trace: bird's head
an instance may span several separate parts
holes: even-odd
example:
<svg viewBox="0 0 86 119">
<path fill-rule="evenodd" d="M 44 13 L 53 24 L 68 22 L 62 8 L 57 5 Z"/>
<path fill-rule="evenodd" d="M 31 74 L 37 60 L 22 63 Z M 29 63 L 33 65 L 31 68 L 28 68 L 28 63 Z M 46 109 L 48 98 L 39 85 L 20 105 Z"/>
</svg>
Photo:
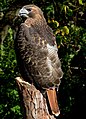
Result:
<svg viewBox="0 0 86 119">
<path fill-rule="evenodd" d="M 41 26 L 41 28 L 46 26 L 47 23 L 44 17 L 43 13 L 41 9 L 35 5 L 26 5 L 21 8 L 23 9 L 20 9 L 19 14 L 19 15 L 22 20 L 21 21 L 25 23 L 26 25 L 33 24 L 31 25 L 35 26 L 35 28 L 40 28 Z"/>
<path fill-rule="evenodd" d="M 27 6 L 23 6 L 21 10 L 20 8 L 19 15 L 19 16 L 27 19 L 28 18 L 36 18 L 38 16 L 43 17 L 43 13 L 40 8 L 34 5 L 25 5 Z"/>
</svg>

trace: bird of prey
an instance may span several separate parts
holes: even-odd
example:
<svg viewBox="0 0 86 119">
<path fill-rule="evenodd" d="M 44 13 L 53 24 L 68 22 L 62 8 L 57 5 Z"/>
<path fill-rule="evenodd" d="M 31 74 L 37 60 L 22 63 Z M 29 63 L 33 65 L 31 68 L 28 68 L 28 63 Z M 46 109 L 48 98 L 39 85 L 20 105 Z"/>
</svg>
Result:
<svg viewBox="0 0 86 119">
<path fill-rule="evenodd" d="M 59 80 L 62 78 L 63 74 L 61 67 L 61 64 L 58 55 L 58 51 L 56 43 L 56 40 L 52 30 L 48 25 L 44 17 L 42 10 L 38 7 L 34 5 L 26 5 L 22 7 L 23 8 L 19 11 L 19 15 L 22 19 L 22 22 L 19 27 L 16 37 L 15 42 L 15 47 L 16 55 L 20 70 L 21 75 L 23 78 L 25 80 L 30 83 L 34 84 L 36 88 L 37 88 L 41 91 L 42 90 L 46 92 L 49 103 L 51 110 L 52 114 L 58 116 L 60 112 L 58 104 L 56 90 L 58 90 L 61 81 Z"/>
</svg>

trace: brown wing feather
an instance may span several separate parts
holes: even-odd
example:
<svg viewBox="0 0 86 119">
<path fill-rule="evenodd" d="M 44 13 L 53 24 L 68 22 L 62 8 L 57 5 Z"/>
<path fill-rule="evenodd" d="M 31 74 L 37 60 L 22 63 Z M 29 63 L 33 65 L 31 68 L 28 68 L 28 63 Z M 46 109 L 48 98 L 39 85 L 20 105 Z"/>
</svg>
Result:
<svg viewBox="0 0 86 119">
<path fill-rule="evenodd" d="M 47 63 L 49 63 L 51 72 L 54 78 L 54 83 L 59 85 L 60 83 L 60 79 L 62 78 L 63 74 L 62 70 L 61 69 L 61 63 L 58 56 L 57 52 L 58 50 L 56 45 L 52 46 L 48 44 L 47 46 L 48 52 L 48 58 Z"/>
<path fill-rule="evenodd" d="M 61 71 L 59 70 L 61 70 L 59 63 L 60 65 L 60 63 L 59 59 L 56 53 L 56 51 L 51 50 L 53 49 L 52 47 L 49 52 L 49 48 L 47 46 L 48 42 L 49 44 L 49 39 L 46 37 L 47 35 L 45 37 L 41 36 L 38 32 L 33 29 L 33 27 L 27 27 L 24 23 L 22 24 L 21 24 L 19 32 L 17 36 L 17 38 L 16 42 L 17 46 L 16 46 L 19 53 L 18 54 L 20 58 L 23 62 L 24 67 L 25 67 L 27 72 L 28 72 L 29 75 L 26 75 L 29 77 L 26 79 L 30 80 L 28 79 L 31 77 L 33 78 L 31 79 L 34 83 L 36 85 L 39 87 L 46 88 L 53 87 L 54 85 L 58 85 L 59 83 L 59 79 Z M 49 64 L 48 59 L 50 60 L 51 64 Z M 52 66 L 52 72 L 51 70 L 50 66 L 51 68 Z M 22 70 L 24 69 L 19 69 Z M 58 72 L 60 71 L 60 73 Z M 30 77 L 28 76 L 30 75 Z M 58 66 L 59 65 L 59 68 Z M 22 72 L 23 74 L 23 71 Z"/>
</svg>

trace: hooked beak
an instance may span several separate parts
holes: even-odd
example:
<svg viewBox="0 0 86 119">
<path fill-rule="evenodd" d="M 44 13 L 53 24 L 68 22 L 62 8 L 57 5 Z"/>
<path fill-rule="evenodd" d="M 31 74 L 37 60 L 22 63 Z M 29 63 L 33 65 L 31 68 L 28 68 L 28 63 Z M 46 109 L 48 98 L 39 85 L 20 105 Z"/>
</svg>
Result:
<svg viewBox="0 0 86 119">
<path fill-rule="evenodd" d="M 21 10 L 20 8 L 19 15 L 19 16 L 28 17 L 29 12 L 24 8 L 22 8 Z"/>
</svg>

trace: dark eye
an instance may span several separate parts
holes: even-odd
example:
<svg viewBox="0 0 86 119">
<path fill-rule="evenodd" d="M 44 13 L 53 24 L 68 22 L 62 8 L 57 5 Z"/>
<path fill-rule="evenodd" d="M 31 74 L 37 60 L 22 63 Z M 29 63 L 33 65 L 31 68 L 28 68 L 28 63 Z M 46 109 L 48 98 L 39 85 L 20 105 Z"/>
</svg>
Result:
<svg viewBox="0 0 86 119">
<path fill-rule="evenodd" d="M 30 13 L 31 9 L 30 8 L 27 9 Z"/>
</svg>

